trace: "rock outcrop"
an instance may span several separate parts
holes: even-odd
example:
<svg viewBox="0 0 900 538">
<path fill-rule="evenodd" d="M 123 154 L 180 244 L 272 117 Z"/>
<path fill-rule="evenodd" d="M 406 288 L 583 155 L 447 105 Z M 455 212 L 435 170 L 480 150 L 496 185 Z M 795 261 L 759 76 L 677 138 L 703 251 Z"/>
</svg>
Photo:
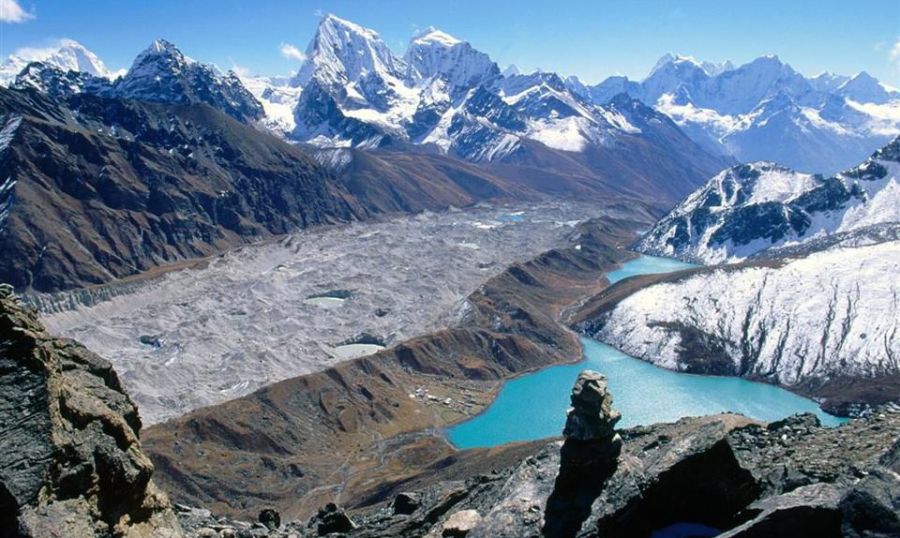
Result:
<svg viewBox="0 0 900 538">
<path fill-rule="evenodd" d="M 0 535 L 42 538 L 96 536 L 176 538 L 183 534 L 165 495 L 150 481 L 154 466 L 142 450 L 139 441 L 140 420 L 137 409 L 123 389 L 118 378 L 109 363 L 73 341 L 50 338 L 34 314 L 20 304 L 7 285 L 0 289 L 0 468 Z"/>
</svg>

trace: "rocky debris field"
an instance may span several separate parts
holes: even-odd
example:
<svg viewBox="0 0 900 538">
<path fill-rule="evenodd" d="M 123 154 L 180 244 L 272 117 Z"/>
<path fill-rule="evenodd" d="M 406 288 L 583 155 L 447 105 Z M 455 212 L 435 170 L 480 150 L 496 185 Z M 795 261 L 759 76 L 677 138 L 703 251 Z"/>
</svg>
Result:
<svg viewBox="0 0 900 538">
<path fill-rule="evenodd" d="M 247 247 L 211 259 L 204 267 L 174 271 L 139 285 L 127 284 L 127 292 L 117 296 L 103 288 L 93 293 L 107 299 L 92 305 L 83 291 L 34 298 L 45 312 L 44 321 L 54 334 L 75 338 L 101 355 L 110 357 L 147 423 L 156 423 L 196 408 L 236 398 L 279 380 L 318 371 L 356 354 L 376 351 L 370 344 L 391 345 L 449 324 L 462 300 L 478 286 L 514 262 L 526 260 L 556 245 L 568 245 L 576 222 L 605 212 L 597 205 L 548 203 L 523 207 L 490 207 L 435 213 L 301 232 L 275 242 Z"/>
</svg>

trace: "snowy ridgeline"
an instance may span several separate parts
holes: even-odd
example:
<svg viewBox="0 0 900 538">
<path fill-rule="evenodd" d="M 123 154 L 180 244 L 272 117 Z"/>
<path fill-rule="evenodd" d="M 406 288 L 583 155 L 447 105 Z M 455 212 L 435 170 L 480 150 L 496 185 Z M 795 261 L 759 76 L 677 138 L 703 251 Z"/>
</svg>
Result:
<svg viewBox="0 0 900 538">
<path fill-rule="evenodd" d="M 733 362 L 733 374 L 766 378 L 791 387 L 811 378 L 842 376 L 874 377 L 900 371 L 900 241 L 853 248 L 840 248 L 814 254 L 776 267 L 720 268 L 675 282 L 649 286 L 626 298 L 601 320 L 604 324 L 595 337 L 637 357 L 671 369 L 686 370 L 706 354 L 725 355 Z"/>
<path fill-rule="evenodd" d="M 362 334 L 373 335 L 388 346 L 447 324 L 450 315 L 465 296 L 511 263 L 527 259 L 566 240 L 579 220 L 598 215 L 598 207 L 560 203 L 510 209 L 477 209 L 407 217 L 299 232 L 280 242 L 244 247 L 215 258 L 204 268 L 177 271 L 135 287 L 100 297 L 98 302 L 44 315 L 44 323 L 53 334 L 74 338 L 112 362 L 140 409 L 145 423 L 154 423 L 199 407 L 239 397 L 273 382 L 323 369 L 353 355 L 369 353 L 378 348 L 371 339 L 358 340 Z M 63 296 L 60 303 L 79 302 L 80 290 Z M 53 296 L 40 303 L 53 306 Z"/>
<path fill-rule="evenodd" d="M 900 140 L 897 139 L 860 165 L 830 178 L 799 173 L 776 164 L 762 162 L 736 166 L 721 172 L 677 206 L 648 232 L 637 246 L 638 251 L 705 264 L 730 263 L 746 259 L 770 248 L 795 246 L 835 234 L 861 233 L 868 228 L 892 223 L 900 226 Z"/>
</svg>

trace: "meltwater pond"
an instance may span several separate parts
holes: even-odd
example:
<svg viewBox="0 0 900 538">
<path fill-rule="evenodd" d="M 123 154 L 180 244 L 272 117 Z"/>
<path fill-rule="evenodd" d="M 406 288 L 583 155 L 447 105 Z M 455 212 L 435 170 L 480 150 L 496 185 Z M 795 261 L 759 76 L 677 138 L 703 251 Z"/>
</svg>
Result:
<svg viewBox="0 0 900 538">
<path fill-rule="evenodd" d="M 607 376 L 614 400 L 614 407 L 623 414 L 619 427 L 674 421 L 682 417 L 703 415 L 729 411 L 766 421 L 777 420 L 798 412 L 814 412 L 826 425 L 838 425 L 844 420 L 821 411 L 815 402 L 772 385 L 748 381 L 740 378 L 691 375 L 664 369 L 627 355 L 608 345 L 582 337 L 585 354 L 584 360 L 576 364 L 554 366 L 507 382 L 494 402 L 480 415 L 449 429 L 448 436 L 451 442 L 459 448 L 487 447 L 515 441 L 531 440 L 561 435 L 571 389 L 579 373 L 585 369 L 597 370 Z M 681 262 L 659 258 L 642 257 L 624 265 L 622 269 L 609 273 L 608 277 L 614 282 L 629 276 L 654 272 L 666 272 L 692 267 Z"/>
</svg>

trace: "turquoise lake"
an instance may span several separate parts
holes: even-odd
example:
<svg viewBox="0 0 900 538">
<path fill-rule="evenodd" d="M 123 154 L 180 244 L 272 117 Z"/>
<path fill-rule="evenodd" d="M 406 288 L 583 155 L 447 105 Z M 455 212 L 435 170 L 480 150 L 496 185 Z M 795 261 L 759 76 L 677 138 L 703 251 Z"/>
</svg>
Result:
<svg viewBox="0 0 900 538">
<path fill-rule="evenodd" d="M 448 439 L 459 448 L 487 447 L 515 441 L 531 440 L 561 435 L 571 389 L 579 373 L 585 369 L 597 370 L 608 377 L 615 407 L 623 415 L 618 427 L 674 421 L 682 417 L 704 415 L 728 411 L 740 413 L 759 420 L 772 421 L 800 412 L 813 412 L 827 425 L 838 425 L 845 420 L 822 412 L 815 402 L 775 386 L 732 377 L 717 377 L 685 374 L 663 369 L 625 354 L 608 345 L 582 337 L 586 358 L 575 364 L 554 366 L 508 381 L 501 390 L 497 398 L 482 414 L 448 429 Z M 633 275 L 668 272 L 694 266 L 673 260 L 644 256 L 623 265 L 621 269 L 609 273 L 608 278 L 614 282 Z"/>
</svg>

